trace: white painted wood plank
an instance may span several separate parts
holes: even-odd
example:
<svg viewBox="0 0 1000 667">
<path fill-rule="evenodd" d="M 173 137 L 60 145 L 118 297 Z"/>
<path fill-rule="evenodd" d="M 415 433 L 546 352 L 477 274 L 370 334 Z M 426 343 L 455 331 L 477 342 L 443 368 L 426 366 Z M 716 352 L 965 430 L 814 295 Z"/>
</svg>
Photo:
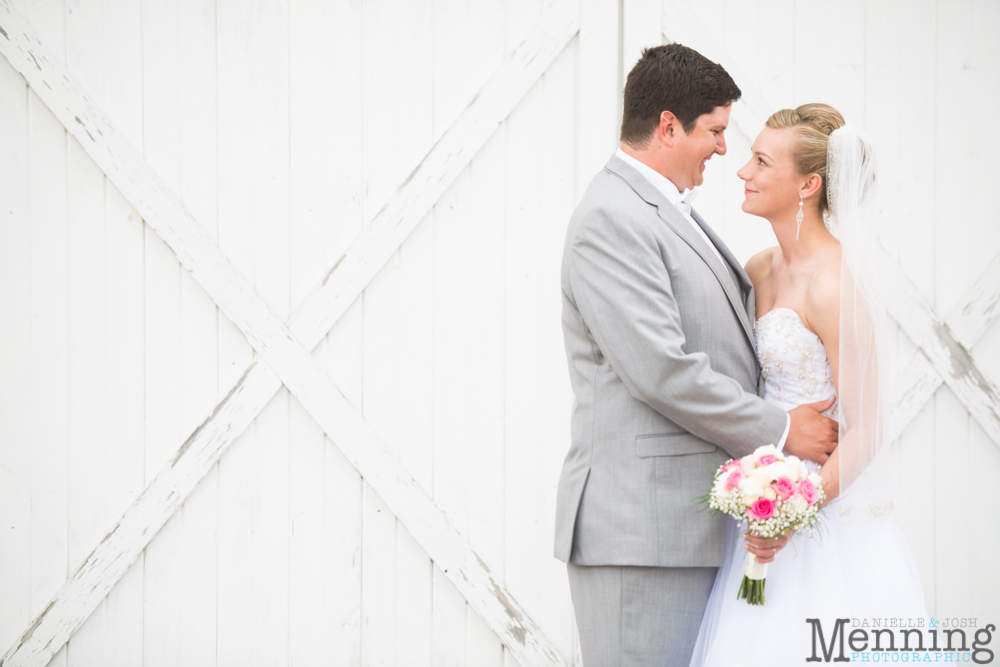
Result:
<svg viewBox="0 0 1000 667">
<path fill-rule="evenodd" d="M 936 159 L 934 165 L 934 185 L 940 195 L 935 199 L 934 258 L 934 310 L 948 313 L 972 282 L 971 276 L 973 195 L 968 178 L 959 174 L 972 168 L 969 147 L 978 133 L 972 129 L 977 117 L 971 104 L 955 105 L 948 100 L 975 98 L 977 88 L 971 71 L 973 18 L 971 3 L 952 4 L 937 2 L 936 22 L 935 114 L 934 137 Z M 970 463 L 970 421 L 966 408 L 1000 445 L 1000 393 L 976 368 L 970 378 L 955 359 L 950 365 L 936 364 L 950 390 L 938 392 L 935 403 L 935 475 L 937 487 L 963 506 L 970 508 L 971 494 L 966 481 Z M 974 543 L 974 531 L 971 511 L 954 515 L 937 503 L 935 513 L 937 611 L 943 613 L 970 608 L 975 585 L 970 554 Z M 985 396 L 965 391 L 968 381 L 974 382 Z M 993 405 L 976 405 L 985 399 Z"/>
<path fill-rule="evenodd" d="M 145 476 L 147 484 L 173 455 L 175 443 L 182 437 L 180 421 L 181 397 L 182 392 L 180 334 L 182 319 L 180 286 L 182 270 L 170 248 L 145 224 L 144 288 L 145 337 L 144 352 L 145 386 L 144 392 L 145 442 L 144 452 Z M 146 548 L 144 562 L 143 611 L 143 661 L 152 667 L 177 663 L 179 659 L 180 635 L 180 593 L 181 575 L 178 558 L 182 542 L 182 517 L 178 515 L 171 519 Z"/>
<path fill-rule="evenodd" d="M 555 314 L 561 312 L 562 302 L 560 275 L 566 229 L 576 204 L 573 191 L 574 128 L 563 120 L 572 116 L 577 63 L 577 53 L 573 44 L 561 54 L 545 74 L 542 81 L 545 113 L 544 127 L 550 128 L 545 171 L 550 177 L 539 183 L 544 194 L 539 211 L 541 218 L 548 222 L 538 228 L 537 276 L 535 284 L 536 314 L 535 334 L 539 366 L 535 369 L 540 381 L 536 382 L 538 418 L 536 478 L 531 483 L 537 485 L 540 501 L 534 518 L 539 528 L 533 559 L 539 564 L 541 605 L 536 619 L 552 637 L 563 655 L 572 653 L 572 626 L 568 612 L 571 606 L 564 564 L 552 557 L 552 536 L 555 532 L 556 490 L 563 462 L 571 441 L 569 428 L 573 397 L 569 382 L 561 324 Z M 545 413 L 550 409 L 563 418 L 553 418 Z"/>
<path fill-rule="evenodd" d="M 724 35 L 715 33 L 712 28 L 716 23 L 706 23 L 687 0 L 664 0 L 661 20 L 664 36 L 671 41 L 678 41 L 698 51 L 711 60 L 720 63 L 735 80 L 743 94 L 739 102 L 734 106 L 732 114 L 734 122 L 738 123 L 751 142 L 770 114 L 777 108 L 772 101 L 768 100 L 753 82 L 755 78 L 752 71 L 745 69 L 738 54 L 727 51 L 723 41 Z M 626 71 L 632 67 L 627 65 Z"/>
<path fill-rule="evenodd" d="M 334 632 L 338 627 L 331 612 L 337 605 L 332 584 L 333 575 L 326 531 L 326 467 L 325 460 L 326 444 L 323 432 L 296 400 L 290 399 L 289 416 L 289 479 L 294 480 L 289 492 L 288 597 L 288 663 L 294 665 L 322 664 L 327 656 L 334 656 Z M 348 504 L 342 509 L 345 513 L 354 509 Z M 337 535 L 329 535 L 331 542 Z"/>
<path fill-rule="evenodd" d="M 216 9 L 214 0 L 176 3 L 177 44 L 174 63 L 177 79 L 183 87 L 176 100 L 178 135 L 179 192 L 185 204 L 210 238 L 218 239 L 217 124 Z M 190 667 L 213 667 L 217 664 L 218 516 L 218 469 L 212 469 L 187 499 L 179 515 L 184 519 L 177 559 L 181 570 L 179 662 Z M 182 433 L 191 433 L 203 419 L 206 406 L 216 404 L 219 399 L 219 317 L 215 304 L 188 272 L 181 272 L 181 375 L 183 387 L 180 420 Z"/>
<path fill-rule="evenodd" d="M 867 71 L 865 60 L 865 31 L 858 28 L 865 23 L 865 0 L 844 0 L 843 2 L 829 3 L 825 28 L 829 50 L 828 88 L 824 91 L 816 90 L 808 101 L 825 101 L 838 109 L 847 121 L 866 127 L 865 106 L 865 75 Z M 818 45 L 803 43 L 811 58 Z"/>
<path fill-rule="evenodd" d="M 256 429 L 250 428 L 238 438 L 229 449 L 225 458 L 218 463 L 219 504 L 218 553 L 218 613 L 217 640 L 218 662 L 222 664 L 251 664 L 256 644 L 254 618 L 256 601 L 254 594 L 255 584 L 253 532 L 258 528 L 259 498 L 255 496 L 257 482 L 255 465 L 256 443 Z"/>
<path fill-rule="evenodd" d="M 796 3 L 794 14 L 794 86 L 795 106 L 810 102 L 823 101 L 836 107 L 831 80 L 831 59 L 837 46 L 829 30 L 824 28 L 830 25 L 830 13 L 837 10 L 831 0 L 823 0 L 819 2 Z M 781 108 L 772 105 L 772 109 Z"/>
<path fill-rule="evenodd" d="M 393 642 L 395 646 L 395 664 L 432 667 L 432 623 L 433 619 L 432 576 L 432 563 L 427 555 L 406 529 L 402 522 L 397 519 L 395 541 L 396 546 L 395 579 L 395 616 L 397 620 Z"/>
<path fill-rule="evenodd" d="M 104 175 L 71 137 L 67 143 L 67 181 L 68 231 L 68 397 L 68 562 L 74 567 L 84 561 L 89 552 L 109 529 L 106 470 L 107 413 L 106 252 L 104 197 Z M 70 665 L 103 660 L 106 626 L 95 617 L 93 622 L 76 634 L 70 652 Z"/>
<path fill-rule="evenodd" d="M 576 150 L 576 200 L 580 198 L 592 179 L 602 168 L 619 144 L 622 100 L 621 75 L 618 63 L 619 50 L 618 29 L 619 16 L 616 4 L 595 0 L 584 0 L 581 4 L 580 30 L 578 37 L 579 69 L 586 74 L 578 79 L 576 101 L 578 112 Z"/>
<path fill-rule="evenodd" d="M 103 44 L 105 76 L 102 100 L 103 108 L 116 128 L 131 145 L 141 148 L 143 135 L 142 120 L 142 2 L 129 3 L 112 3 L 102 4 L 105 37 Z"/>
<path fill-rule="evenodd" d="M 336 78 L 341 67 L 348 69 L 346 61 L 335 67 L 328 64 L 336 61 L 335 43 L 344 35 L 336 33 L 334 8 L 307 1 L 293 0 L 289 5 L 289 238 L 290 266 L 290 304 L 296 308 L 335 258 L 336 227 L 331 222 L 340 212 L 335 207 L 334 189 L 338 180 L 337 162 L 349 163 L 356 157 L 337 153 L 334 143 L 337 134 L 355 134 L 334 115 L 338 110 L 358 105 L 345 103 L 355 95 L 338 89 Z M 342 19 L 346 25 L 342 30 L 357 31 L 359 26 L 358 8 L 345 7 Z M 348 63 L 358 60 L 355 52 Z"/>
<path fill-rule="evenodd" d="M 105 246 L 104 176 L 74 140 L 67 144 L 69 225 L 69 324 L 70 328 L 69 371 L 69 563 L 78 564 L 107 531 L 113 518 L 108 517 L 106 449 L 107 427 L 107 362 Z M 100 5 L 69 2 L 66 7 L 66 32 L 67 66 L 91 94 L 102 94 L 104 88 L 103 9 Z M 105 663 L 108 637 L 106 608 L 90 617 L 73 638 L 66 654 L 70 665 Z"/>
<path fill-rule="evenodd" d="M 144 402 L 144 227 L 139 221 L 138 215 L 113 185 L 105 180 L 107 263 L 107 339 L 106 344 L 108 367 L 107 394 L 108 419 L 107 466 L 107 526 L 113 526 L 122 513 L 121 507 L 130 507 L 145 487 L 143 450 L 144 424 L 143 408 Z M 138 664 L 142 658 L 143 557 L 140 553 L 136 562 L 103 604 L 106 609 L 108 634 L 116 640 L 108 642 L 107 665 Z"/>
<path fill-rule="evenodd" d="M 537 147 L 546 145 L 546 134 L 555 130 L 546 126 L 544 81 L 539 81 L 507 120 L 507 147 L 505 164 L 504 333 L 505 368 L 504 373 L 504 582 L 534 617 L 542 608 L 540 566 L 536 556 L 543 538 L 538 514 L 542 505 L 541 481 L 538 476 L 538 450 L 544 446 L 540 439 L 543 398 L 536 371 L 543 363 L 538 345 L 539 299 L 538 273 L 541 268 L 540 229 L 533 215 L 546 207 L 544 199 L 553 195 L 554 183 L 540 183 L 534 171 L 524 167 L 531 163 L 544 172 L 549 165 L 549 156 Z"/>
<path fill-rule="evenodd" d="M 466 228 L 459 236 L 465 243 L 463 264 L 464 281 L 469 284 L 464 306 L 468 339 L 462 386 L 467 389 L 469 418 L 464 443 L 468 465 L 466 477 L 466 533 L 475 550 L 499 577 L 504 574 L 504 437 L 505 355 L 504 262 L 506 229 L 504 189 L 496 186 L 503 181 L 506 170 L 505 150 L 507 134 L 503 131 L 495 134 L 470 165 L 468 179 L 461 185 L 468 188 L 462 220 Z"/>
<path fill-rule="evenodd" d="M 217 113 L 221 121 L 218 126 L 218 242 L 221 249 L 247 278 L 254 279 L 255 205 L 254 141 L 246 141 L 254 133 L 253 65 L 254 57 L 250 15 L 254 8 L 247 3 L 219 1 L 216 7 L 218 92 Z M 256 647 L 255 606 L 254 531 L 258 528 L 259 501 L 256 459 L 257 441 L 256 427 L 251 427 L 238 438 L 228 455 L 218 465 L 219 502 L 217 625 L 217 659 L 220 664 L 250 664 Z M 253 357 L 253 351 L 232 321 L 219 312 L 219 333 L 220 395 L 236 380 Z M 247 424 L 271 403 L 267 395 Z"/>
<path fill-rule="evenodd" d="M 473 422 L 470 408 L 473 390 L 466 384 L 470 378 L 465 369 L 472 357 L 469 347 L 473 336 L 467 314 L 471 300 L 480 297 L 471 290 L 465 259 L 470 247 L 466 239 L 472 223 L 466 221 L 474 214 L 478 203 L 470 202 L 469 177 L 466 171 L 439 200 L 434 212 L 434 282 L 432 311 L 434 318 L 432 395 L 434 412 L 433 427 L 433 453 L 434 471 L 432 495 L 437 505 L 445 510 L 458 529 L 468 536 L 470 454 L 469 439 L 478 428 Z"/>
<path fill-rule="evenodd" d="M 30 396 L 32 466 L 30 471 L 31 525 L 30 607 L 33 616 L 40 613 L 65 579 L 68 567 L 67 485 L 68 481 L 68 305 L 66 133 L 55 118 L 33 92 L 28 93 L 29 158 L 28 163 L 30 226 L 31 344 L 30 348 L 31 380 L 26 389 Z"/>
<path fill-rule="evenodd" d="M 970 553 L 970 578 L 972 582 L 969 606 L 970 612 L 976 618 L 988 619 L 996 618 L 1000 612 L 1000 604 L 993 592 L 1000 589 L 1000 576 L 990 555 L 1000 548 L 997 537 L 1000 533 L 1000 519 L 995 512 L 989 511 L 990 481 L 1000 469 L 1000 451 L 976 423 L 971 424 L 969 453 L 972 477 L 969 486 L 969 500 L 972 517 L 973 534 L 972 538 L 973 548 Z M 996 345 L 995 337 L 992 342 Z"/>
<path fill-rule="evenodd" d="M 4 592 L 5 603 L 0 606 L 0 646 L 6 646 L 15 640 L 17 631 L 32 619 L 30 575 L 31 553 L 31 395 L 26 389 L 31 383 L 31 302 L 30 264 L 31 248 L 28 167 L 29 154 L 28 107 L 28 90 L 23 80 L 7 62 L 0 62 L 0 127 L 4 128 L 0 138 L 0 199 L 5 205 L 0 208 L 0 285 L 4 286 L 0 293 L 0 374 L 5 380 L 0 385 L 0 490 L 0 587 Z"/>
<path fill-rule="evenodd" d="M 634 66 L 641 56 L 644 49 L 662 44 L 664 29 L 662 6 L 658 3 L 641 0 L 624 0 L 620 3 L 621 19 L 621 68 L 621 79 L 623 83 L 627 80 L 627 74 Z"/>
<path fill-rule="evenodd" d="M 333 624 L 326 630 L 332 643 L 330 655 L 338 656 L 344 667 L 361 665 L 362 635 L 362 597 L 361 593 L 363 481 L 340 451 L 327 438 L 325 453 L 326 496 L 324 505 L 326 546 L 324 564 L 331 580 Z"/>
<path fill-rule="evenodd" d="M 182 329 L 184 324 L 181 288 L 183 270 L 169 247 L 147 224 L 145 240 L 145 369 L 145 463 L 147 484 L 173 454 L 175 443 L 183 437 L 181 418 L 184 381 L 182 374 Z M 143 157 L 169 190 L 180 193 L 181 164 L 179 103 L 182 87 L 176 67 L 180 49 L 177 4 L 172 0 L 144 0 L 142 8 L 143 76 Z M 181 663 L 181 594 L 183 575 L 180 567 L 184 536 L 183 512 L 172 517 L 145 549 L 144 559 L 143 624 L 143 667 L 164 667 Z"/>
<path fill-rule="evenodd" d="M 281 321 L 289 316 L 290 239 L 289 222 L 288 10 L 285 2 L 262 2 L 248 8 L 253 59 L 250 64 L 253 96 L 244 103 L 253 109 L 253 175 L 254 209 L 252 218 L 254 245 L 253 287 Z M 289 394 L 283 389 L 256 420 L 256 490 L 259 524 L 252 536 L 253 560 L 253 640 L 250 646 L 255 660 L 266 664 L 285 665 L 288 660 L 289 443 Z"/>
<path fill-rule="evenodd" d="M 571 14 L 568 21 L 564 21 L 562 17 L 557 14 L 550 16 L 551 23 L 542 26 L 529 43 L 530 46 L 536 43 L 551 48 L 558 48 L 566 42 L 558 40 L 554 42 L 545 39 L 548 34 L 553 34 L 560 35 L 571 34 L 575 29 L 575 15 Z M 524 637 L 522 637 L 519 631 L 514 640 L 518 645 L 523 641 L 530 646 L 537 636 L 532 632 L 530 632 Z M 511 626 L 506 625 L 508 621 L 502 620 L 509 616 L 507 612 L 503 612 L 500 616 L 491 618 L 492 622 L 501 626 L 501 632 L 503 632 L 503 628 L 507 627 L 507 632 Z M 490 102 L 489 95 L 483 95 L 477 98 L 477 103 L 483 103 L 485 109 L 491 109 L 491 104 L 487 104 L 483 101 Z M 53 59 L 45 57 L 41 52 L 40 47 L 36 46 L 34 48 L 39 56 L 41 56 L 41 62 L 51 63 Z M 527 62 L 534 66 L 542 67 L 545 63 L 543 58 L 541 61 L 533 57 Z M 506 76 L 508 71 L 512 73 L 517 68 L 513 67 L 501 69 L 501 75 Z M 181 252 L 182 258 L 186 261 L 196 264 L 191 256 L 186 255 L 186 253 Z M 523 623 L 528 623 L 527 619 L 520 620 L 519 616 L 520 612 L 514 613 L 514 620 Z M 468 563 L 466 567 L 472 566 L 468 572 L 475 572 L 479 565 Z M 156 205 L 150 205 L 150 211 L 159 210 L 160 207 Z M 9 16 L 4 16 L 4 22 L 6 25 L 10 25 Z M 510 605 L 510 600 L 505 597 L 501 597 L 501 605 L 505 601 Z M 437 555 L 440 551 L 436 548 L 430 549 L 431 553 Z M 13 56 L 13 51 L 9 50 L 4 51 L 8 56 Z M 335 396 L 327 396 L 327 398 L 336 401 L 339 395 Z M 280 337 L 271 342 L 277 342 L 282 345 L 286 343 L 279 343 L 282 339 Z M 525 48 L 518 52 L 518 54 L 522 54 L 530 49 Z M 84 130 L 79 130 L 82 136 L 88 136 Z M 231 313 L 234 313 L 240 309 L 233 309 L 227 308 Z M 267 347 L 261 342 L 257 340 L 257 344 L 261 345 L 262 348 Z M 66 81 L 66 79 L 58 79 L 54 82 L 60 86 L 59 80 Z M 210 264 L 219 262 L 217 258 L 210 261 Z M 476 600 L 474 604 L 480 605 L 483 600 Z M 249 295 L 244 292 L 242 296 L 249 299 Z M 49 618 L 47 614 L 45 618 L 41 619 L 43 623 Z M 144 201 L 149 206 L 149 201 L 144 199 L 139 199 L 140 201 Z M 454 576 L 458 577 L 459 573 L 457 571 L 452 573 Z M 208 276 L 203 274 L 201 277 L 207 280 Z M 488 600 L 493 596 L 487 595 L 485 599 Z M 321 381 L 321 384 L 328 385 L 328 382 Z M 496 83 L 496 78 L 495 76 L 491 83 Z M 25 28 L 27 27 L 19 24 L 19 28 Z M 199 276 L 199 271 L 195 270 L 196 276 Z M 329 430 L 329 424 L 323 426 Z M 490 90 L 492 87 L 501 88 L 501 86 L 491 86 Z M 442 144 L 439 142 L 438 147 L 440 148 Z M 303 366 L 302 370 L 305 370 L 306 366 Z M 506 108 L 506 105 L 500 105 L 505 108 Z M 197 238 L 198 234 L 195 234 L 195 238 Z M 16 55 L 13 59 L 17 60 Z M 516 650 L 522 650 L 520 647 Z M 486 127 L 490 127 L 488 123 Z M 110 128 L 106 128 L 110 132 Z M 122 181 L 122 183 L 126 183 L 126 181 Z M 325 404 L 329 404 L 328 400 Z M 447 539 L 451 540 L 454 538 L 449 538 Z M 69 585 L 73 585 L 71 581 Z M 515 60 L 511 62 L 516 62 L 516 58 Z M 497 90 L 498 93 L 502 91 Z M 515 57 L 521 57 L 519 55 Z M 69 124 L 73 124 L 71 121 Z M 425 166 L 427 163 L 425 160 Z M 518 627 L 516 624 L 514 627 Z"/>
<path fill-rule="evenodd" d="M 898 164 L 907 167 L 900 175 L 898 204 L 900 225 L 899 235 L 884 239 L 895 246 L 900 271 L 910 280 L 925 299 L 933 298 L 934 275 L 928 269 L 934 262 L 934 202 L 937 196 L 933 171 L 922 167 L 938 159 L 933 141 L 913 142 L 914 132 L 924 132 L 934 113 L 935 84 L 933 78 L 925 75 L 936 67 L 934 52 L 926 46 L 935 39 L 933 21 L 927 19 L 935 14 L 934 0 L 898 3 L 906 9 L 895 14 L 899 34 L 899 87 L 907 94 L 899 100 L 901 110 L 897 115 L 896 130 L 899 136 Z M 898 443 L 904 465 L 902 474 L 927 479 L 934 465 L 935 430 L 934 392 L 941 382 L 935 372 L 923 374 L 920 379 L 895 380 L 897 386 L 936 384 L 925 392 L 925 398 L 910 402 L 914 417 L 895 420 L 897 407 L 909 403 L 893 404 L 890 409 L 890 429 L 901 435 Z M 900 510 L 894 514 L 908 536 L 922 579 L 929 613 L 936 613 L 937 564 L 933 546 L 939 538 L 934 523 L 926 520 L 934 514 L 935 498 L 929 494 L 918 494 L 900 490 Z M 913 344 L 905 333 L 900 329 L 897 346 L 900 364 L 906 363 Z M 914 104 L 926 109 L 929 117 L 921 118 L 902 111 Z"/>
<path fill-rule="evenodd" d="M 362 561 L 364 565 L 361 571 L 361 650 L 362 664 L 366 667 L 378 665 L 398 665 L 395 641 L 398 625 L 409 620 L 397 618 L 394 597 L 397 582 L 397 574 L 395 566 L 396 548 L 396 519 L 389 508 L 365 479 L 363 483 Z"/>
<path fill-rule="evenodd" d="M 30 349 L 31 368 L 30 397 L 32 467 L 30 473 L 31 524 L 30 529 L 30 605 L 32 616 L 42 611 L 48 598 L 56 591 L 67 573 L 68 429 L 68 374 L 67 287 L 66 134 L 59 126 L 58 122 L 33 93 L 29 92 L 28 107 L 29 129 L 29 200 L 31 233 L 30 264 L 32 343 Z M 53 667 L 66 666 L 65 650 L 53 656 Z"/>
<path fill-rule="evenodd" d="M 251 473 L 251 505 L 255 521 L 250 537 L 250 579 L 241 582 L 251 590 L 250 628 L 253 634 L 247 647 L 255 659 L 274 665 L 286 665 L 288 661 L 288 642 L 289 516 L 289 394 L 283 388 L 255 420 L 255 465 Z M 246 558 L 245 552 L 236 557 Z"/>
<path fill-rule="evenodd" d="M 432 580 L 433 610 L 432 664 L 439 667 L 462 667 L 469 664 L 466 658 L 466 631 L 467 603 L 461 594 L 435 564 L 433 568 Z"/>
<path fill-rule="evenodd" d="M 482 665 L 484 667 L 502 667 L 505 650 L 495 634 L 467 604 L 466 621 L 466 654 L 468 658 L 468 664 Z"/>
</svg>

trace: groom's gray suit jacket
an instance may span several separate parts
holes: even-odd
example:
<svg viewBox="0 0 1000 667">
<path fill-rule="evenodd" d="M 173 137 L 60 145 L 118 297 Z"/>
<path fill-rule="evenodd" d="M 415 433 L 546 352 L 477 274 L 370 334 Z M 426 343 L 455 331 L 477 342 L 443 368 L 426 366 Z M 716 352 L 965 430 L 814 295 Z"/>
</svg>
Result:
<svg viewBox="0 0 1000 667">
<path fill-rule="evenodd" d="M 753 340 L 754 297 L 751 282 L 725 245 L 697 214 L 692 214 L 730 266 L 725 267 L 678 210 L 639 172 L 614 155 L 589 186 L 569 224 L 562 263 L 563 333 L 575 399 L 571 425 L 572 440 L 558 487 L 555 529 L 555 557 L 581 565 L 716 566 L 722 563 L 726 520 L 691 502 L 710 487 L 712 471 L 727 458 L 743 456 L 762 444 L 778 444 L 787 423 L 786 412 L 757 398 L 759 371 Z"/>
</svg>

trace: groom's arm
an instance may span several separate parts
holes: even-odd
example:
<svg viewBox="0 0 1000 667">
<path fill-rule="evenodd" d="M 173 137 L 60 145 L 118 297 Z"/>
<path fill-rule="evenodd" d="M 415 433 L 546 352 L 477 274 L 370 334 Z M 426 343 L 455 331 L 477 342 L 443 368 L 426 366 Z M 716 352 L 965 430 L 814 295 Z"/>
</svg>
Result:
<svg viewBox="0 0 1000 667">
<path fill-rule="evenodd" d="M 763 444 L 777 444 L 785 433 L 789 418 L 784 411 L 743 390 L 735 379 L 712 370 L 707 355 L 701 352 L 686 353 L 683 349 L 685 342 L 680 313 L 669 276 L 652 232 L 641 219 L 617 214 L 614 221 L 601 209 L 592 209 L 568 249 L 568 279 L 574 302 L 600 349 L 631 394 L 694 435 L 723 447 L 734 456 L 744 456 Z"/>
</svg>

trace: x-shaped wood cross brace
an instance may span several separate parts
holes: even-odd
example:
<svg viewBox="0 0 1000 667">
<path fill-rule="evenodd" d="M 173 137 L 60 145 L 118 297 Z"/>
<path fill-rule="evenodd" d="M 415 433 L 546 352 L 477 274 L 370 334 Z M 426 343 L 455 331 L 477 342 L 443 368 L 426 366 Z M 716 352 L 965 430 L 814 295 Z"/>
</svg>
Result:
<svg viewBox="0 0 1000 667">
<path fill-rule="evenodd" d="M 341 316 L 579 30 L 578 2 L 548 3 L 524 40 L 506 56 L 502 64 L 285 325 L 270 309 L 140 155 L 111 125 L 104 113 L 83 92 L 60 61 L 42 44 L 33 28 L 4 0 L 0 0 L 0 51 L 182 263 L 254 348 L 256 355 L 236 384 L 188 439 L 0 661 L 0 665 L 45 665 L 92 613 L 136 558 L 232 443 L 258 415 L 283 383 L 292 393 L 522 665 L 567 665 L 565 659 L 495 577 L 454 525 L 384 445 L 366 420 L 355 410 L 309 354 Z"/>
</svg>

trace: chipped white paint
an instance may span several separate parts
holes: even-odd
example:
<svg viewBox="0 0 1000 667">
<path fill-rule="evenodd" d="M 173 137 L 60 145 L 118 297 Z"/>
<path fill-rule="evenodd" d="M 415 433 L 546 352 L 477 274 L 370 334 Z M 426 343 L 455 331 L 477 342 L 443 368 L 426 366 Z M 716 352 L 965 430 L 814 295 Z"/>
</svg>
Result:
<svg viewBox="0 0 1000 667">
<path fill-rule="evenodd" d="M 531 33 L 512 53 L 337 264 L 287 326 L 279 320 L 131 145 L 113 129 L 103 112 L 87 98 L 57 58 L 43 46 L 31 26 L 4 2 L 0 2 L 0 50 L 112 181 L 244 335 L 267 365 L 255 360 L 209 418 L 183 444 L 172 462 L 155 479 L 0 661 L 4 665 L 43 665 L 71 637 L 233 440 L 245 429 L 283 382 L 289 388 L 426 551 L 523 665 L 562 665 L 566 660 L 505 590 L 448 519 L 401 465 L 308 354 L 317 344 L 530 87 L 577 32 L 579 20 L 574 2 L 548 7 Z"/>
<path fill-rule="evenodd" d="M 957 339 L 947 324 L 939 319 L 917 290 L 883 251 L 880 266 L 887 293 L 895 295 L 886 304 L 888 310 L 904 331 L 919 348 L 929 366 L 952 390 L 995 443 L 1000 447 L 1000 394 L 995 385 L 981 373 L 965 345 Z M 974 313 L 976 305 L 997 303 L 995 260 L 982 285 L 978 284 L 973 288 L 959 314 L 967 308 Z M 916 398 L 924 397 L 930 386 L 927 369 L 919 364 L 916 370 L 905 372 L 902 381 L 924 389 Z M 890 425 L 891 433 L 897 434 L 902 431 L 900 422 L 892 421 Z M 965 317 L 958 321 L 965 330 L 981 328 L 963 324 Z"/>
<path fill-rule="evenodd" d="M 942 384 L 945 376 L 951 377 L 957 369 L 955 382 L 974 404 L 981 404 L 996 395 L 996 390 L 990 382 L 980 385 L 977 376 L 981 377 L 977 370 L 970 374 L 961 372 L 973 362 L 968 353 L 1000 313 L 1000 254 L 998 254 L 973 286 L 967 290 L 949 316 L 942 323 L 932 316 L 910 316 L 903 312 L 899 316 L 909 322 L 916 336 L 927 335 L 933 340 L 938 340 L 934 347 L 941 350 L 957 347 L 961 350 L 953 360 L 948 353 L 939 357 L 942 372 L 938 371 L 925 353 L 917 355 L 910 364 L 893 382 L 889 418 L 889 430 L 892 439 L 898 438 L 906 427 Z M 976 413 L 970 410 L 999 447 L 996 417 L 996 407 L 987 404 Z M 921 299 L 920 305 L 914 306 L 926 314 L 930 311 Z M 906 279 L 898 273 L 891 279 L 898 284 Z M 947 358 L 951 365 L 946 369 L 944 363 Z"/>
</svg>

